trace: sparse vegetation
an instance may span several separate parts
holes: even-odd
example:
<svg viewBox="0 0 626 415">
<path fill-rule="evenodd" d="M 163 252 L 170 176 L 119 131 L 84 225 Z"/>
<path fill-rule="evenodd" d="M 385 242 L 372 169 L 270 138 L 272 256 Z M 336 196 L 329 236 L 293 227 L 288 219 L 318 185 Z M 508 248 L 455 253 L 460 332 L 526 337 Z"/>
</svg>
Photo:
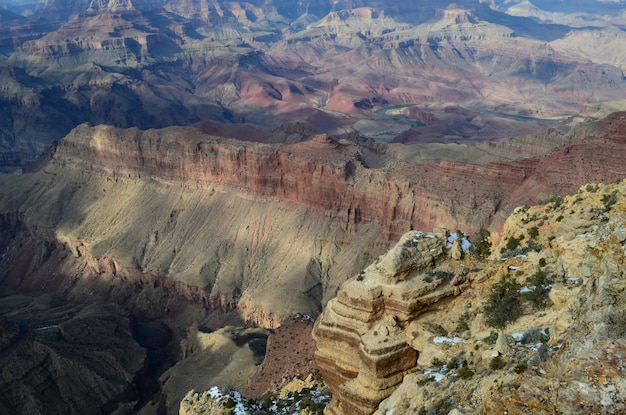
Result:
<svg viewBox="0 0 626 415">
<path fill-rule="evenodd" d="M 510 323 L 518 319 L 522 313 L 522 309 L 521 296 L 519 291 L 521 287 L 508 273 L 501 277 L 500 281 L 492 286 L 490 290 L 489 295 L 485 304 L 483 310 L 486 315 L 486 324 L 497 329 L 504 329 Z"/>
<path fill-rule="evenodd" d="M 470 248 L 470 253 L 480 259 L 483 260 L 489 257 L 491 253 L 492 244 L 490 240 L 490 232 L 484 228 L 481 228 L 476 236 L 476 241 L 473 242 Z"/>
<path fill-rule="evenodd" d="M 440 399 L 434 403 L 431 407 L 427 408 L 423 407 L 419 410 L 418 415 L 444 415 L 449 413 L 453 409 L 457 402 L 453 399 Z"/>
<path fill-rule="evenodd" d="M 539 310 L 547 307 L 552 304 L 548 296 L 551 286 L 550 287 L 551 282 L 546 273 L 540 270 L 535 273 L 526 280 L 528 288 L 525 292 L 522 293 L 522 299 L 530 304 L 533 310 Z"/>
<path fill-rule="evenodd" d="M 456 326 L 454 332 L 457 334 L 461 334 L 469 330 L 469 322 L 473 319 L 474 315 L 471 312 L 467 311 L 462 314 L 459 318 Z"/>
<path fill-rule="evenodd" d="M 498 370 L 502 369 L 506 366 L 506 362 L 504 360 L 501 356 L 496 356 L 491 360 L 489 364 L 489 368 L 492 370 Z"/>
<path fill-rule="evenodd" d="M 616 190 L 612 192 L 613 193 L 603 195 L 602 200 L 602 201 L 605 206 L 604 208 L 604 212 L 608 212 L 616 202 L 617 200 L 617 190 Z"/>
<path fill-rule="evenodd" d="M 485 338 L 483 340 L 485 343 L 490 344 L 495 344 L 497 340 L 498 336 L 498 334 L 497 332 L 492 330 L 489 335 Z"/>
<path fill-rule="evenodd" d="M 564 200 L 563 196 L 555 196 L 551 198 L 545 203 L 549 204 L 548 209 L 549 210 L 555 210 L 562 206 Z"/>
</svg>

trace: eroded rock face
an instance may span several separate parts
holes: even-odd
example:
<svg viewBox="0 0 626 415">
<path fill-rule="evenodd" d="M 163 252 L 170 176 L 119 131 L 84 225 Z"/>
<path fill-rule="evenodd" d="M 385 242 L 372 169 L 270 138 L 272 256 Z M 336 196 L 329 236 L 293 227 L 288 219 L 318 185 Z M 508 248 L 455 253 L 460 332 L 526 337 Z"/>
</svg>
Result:
<svg viewBox="0 0 626 415">
<path fill-rule="evenodd" d="M 327 411 L 331 414 L 371 414 L 382 400 L 391 394 L 409 370 L 417 365 L 417 352 L 407 343 L 405 329 L 408 323 L 441 299 L 459 293 L 461 289 L 446 282 L 424 278 L 426 271 L 434 269 L 447 258 L 448 232 L 440 228 L 433 233 L 409 232 L 402 237 L 397 245 L 355 277 L 343 285 L 336 298 L 329 302 L 324 312 L 316 322 L 313 334 L 317 344 L 316 360 L 326 382 L 333 392 L 333 400 Z"/>
<path fill-rule="evenodd" d="M 404 377 L 402 384 L 373 413 L 406 415 L 418 412 L 477 414 L 509 412 L 524 415 L 551 413 L 585 414 L 590 413 L 620 413 L 625 410 L 626 372 L 621 361 L 626 351 L 624 326 L 626 217 L 626 182 L 622 180 L 611 184 L 591 184 L 581 187 L 577 193 L 536 206 L 518 208 L 507 220 L 498 243 L 493 246 L 492 260 L 476 264 L 480 270 L 469 286 L 429 315 L 422 315 L 410 324 L 410 342 L 420 353 L 417 369 Z M 539 274 L 553 283 L 543 287 L 545 298 L 551 300 L 538 308 L 527 303 L 521 316 L 508 322 L 498 334 L 486 324 L 485 293 L 493 292 L 494 283 L 505 273 L 517 280 L 521 299 Z M 515 248 L 507 241 L 525 235 L 523 242 Z M 510 302 L 507 310 L 518 307 Z M 450 338 L 450 332 L 459 337 Z"/>
<path fill-rule="evenodd" d="M 517 17 L 499 11 L 493 2 L 431 0 L 427 1 L 318 1 L 76 0 L 39 2 L 29 5 L 4 3 L 24 16 L 1 10 L 0 51 L 3 57 L 0 67 L 0 167 L 15 170 L 30 164 L 55 141 L 83 122 L 147 129 L 190 124 L 207 119 L 229 123 L 250 123 L 274 127 L 299 121 L 334 135 L 353 130 L 364 136 L 404 142 L 457 142 L 489 140 L 538 130 L 547 117 L 573 115 L 582 103 L 625 99 L 626 90 L 622 74 L 624 55 L 612 52 L 624 49 L 625 38 L 617 30 L 570 28 Z M 473 115 L 456 114 L 450 103 Z M 398 115 L 403 112 L 420 123 Z M 354 62 L 364 63 L 354 72 Z M 397 106 L 408 106 L 398 112 Z"/>
<path fill-rule="evenodd" d="M 2 250 L 0 278 L 4 284 L 22 290 L 45 290 L 79 301 L 116 301 L 149 318 L 178 312 L 191 302 L 204 307 L 240 308 L 247 319 L 265 327 L 276 327 L 283 318 L 298 313 L 316 316 L 346 278 L 362 268 L 407 230 L 444 227 L 474 231 L 482 226 L 497 228 L 512 207 L 532 203 L 590 181 L 615 180 L 621 171 L 610 166 L 620 164 L 625 156 L 626 115 L 617 113 L 600 122 L 579 127 L 563 140 L 571 144 L 545 157 L 526 158 L 506 163 L 471 165 L 458 162 L 419 164 L 397 161 L 389 148 L 319 135 L 307 141 L 284 145 L 253 143 L 212 136 L 194 128 L 180 127 L 146 131 L 82 125 L 60 143 L 52 160 L 37 172 L 16 176 L 0 176 L 0 246 Z M 389 272 L 403 278 L 401 270 L 390 264 Z M 282 292 L 294 294 L 284 302 Z"/>
<path fill-rule="evenodd" d="M 0 412 L 39 414 L 57 413 L 78 414 L 111 412 L 122 402 L 136 401 L 139 397 L 135 382 L 146 368 L 146 350 L 133 338 L 134 328 L 129 318 L 111 306 L 99 305 L 71 305 L 54 296 L 28 297 L 0 289 L 0 365 L 2 372 L 0 379 Z"/>
</svg>

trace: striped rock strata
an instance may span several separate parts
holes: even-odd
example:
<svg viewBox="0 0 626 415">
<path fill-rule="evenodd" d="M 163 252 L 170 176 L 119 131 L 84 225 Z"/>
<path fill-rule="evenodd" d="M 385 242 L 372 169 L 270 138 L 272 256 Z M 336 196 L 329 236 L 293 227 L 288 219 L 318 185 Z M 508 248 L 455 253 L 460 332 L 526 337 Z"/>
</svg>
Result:
<svg viewBox="0 0 626 415">
<path fill-rule="evenodd" d="M 412 231 L 403 235 L 398 244 L 355 277 L 349 280 L 343 285 L 336 298 L 329 302 L 324 312 L 316 322 L 313 333 L 317 345 L 316 360 L 324 378 L 333 393 L 333 401 L 327 409 L 327 414 L 369 414 L 374 412 L 380 402 L 392 393 L 396 386 L 401 383 L 404 375 L 416 366 L 417 352 L 407 344 L 405 330 L 406 325 L 443 298 L 460 293 L 461 285 L 456 286 L 441 279 L 428 278 L 428 272 L 445 267 L 447 258 L 448 231 L 443 228 L 430 233 Z"/>
</svg>

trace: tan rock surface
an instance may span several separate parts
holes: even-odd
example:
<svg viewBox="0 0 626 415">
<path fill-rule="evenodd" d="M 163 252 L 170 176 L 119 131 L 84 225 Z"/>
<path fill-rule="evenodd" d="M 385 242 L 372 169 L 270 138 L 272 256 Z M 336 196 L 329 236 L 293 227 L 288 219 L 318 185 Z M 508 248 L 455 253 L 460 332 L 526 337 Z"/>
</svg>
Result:
<svg viewBox="0 0 626 415">
<path fill-rule="evenodd" d="M 374 413 L 410 414 L 420 410 L 446 414 L 453 410 L 463 414 L 506 413 L 524 414 L 563 413 L 622 413 L 626 397 L 626 374 L 622 365 L 617 363 L 624 351 L 623 306 L 626 302 L 623 294 L 626 229 L 626 182 L 616 184 L 583 186 L 576 194 L 538 206 L 520 208 L 506 222 L 499 243 L 494 246 L 494 257 L 503 257 L 496 261 L 482 262 L 479 273 L 496 271 L 496 275 L 508 272 L 524 286 L 526 277 L 544 271 L 555 283 L 548 296 L 553 302 L 544 309 L 527 309 L 519 319 L 511 323 L 501 332 L 495 345 L 484 344 L 488 333 L 481 304 L 495 279 L 475 278 L 459 297 L 454 297 L 437 310 L 419 317 L 407 326 L 412 332 L 406 339 L 421 352 L 417 370 L 407 375 L 390 397 L 382 402 Z M 432 331 L 447 331 L 448 340 L 453 334 L 461 336 L 457 342 L 436 338 Z M 519 247 L 512 251 L 507 248 L 509 238 L 525 235 Z M 460 329 L 458 316 L 463 316 L 467 325 Z M 571 227 L 580 232 L 572 237 L 567 236 Z M 529 245 L 540 251 L 523 253 Z M 434 365 L 442 363 L 448 366 L 445 370 Z M 503 367 L 493 364 L 499 358 Z"/>
<path fill-rule="evenodd" d="M 428 310 L 428 306 L 456 293 L 450 284 L 425 279 L 426 272 L 435 268 L 447 258 L 446 248 L 448 233 L 442 228 L 433 233 L 411 232 L 404 235 L 396 245 L 363 271 L 343 285 L 336 298 L 329 302 L 324 312 L 316 322 L 313 334 L 317 344 L 316 360 L 324 379 L 333 392 L 333 400 L 327 411 L 334 414 L 368 414 L 374 411 L 380 401 L 390 395 L 408 371 L 416 366 L 418 354 L 407 343 L 405 330 L 407 323 Z"/>
</svg>

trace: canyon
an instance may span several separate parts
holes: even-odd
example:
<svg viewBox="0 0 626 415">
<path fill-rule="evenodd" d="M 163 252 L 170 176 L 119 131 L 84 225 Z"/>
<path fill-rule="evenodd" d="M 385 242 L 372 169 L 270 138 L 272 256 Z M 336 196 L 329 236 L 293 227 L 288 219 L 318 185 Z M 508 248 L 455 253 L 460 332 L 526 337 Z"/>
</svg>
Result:
<svg viewBox="0 0 626 415">
<path fill-rule="evenodd" d="M 623 365 L 618 362 L 624 352 L 624 247 L 626 243 L 625 183 L 622 179 L 610 184 L 587 184 L 574 193 L 534 206 L 518 207 L 505 222 L 499 240 L 480 254 L 464 235 L 441 227 L 430 232 L 410 231 L 403 235 L 398 243 L 344 283 L 316 321 L 312 333 L 318 347 L 314 356 L 333 398 L 323 412 L 327 414 L 456 414 L 511 413 L 522 414 L 573 413 L 622 413 L 626 388 Z M 243 413 L 273 413 L 231 392 L 191 391 L 182 402 L 181 414 L 229 413 L 222 408 L 229 400 Z M 315 402 L 320 387 L 300 385 L 298 395 L 302 402 Z M 297 408 L 305 413 L 317 413 L 314 405 Z"/>
<path fill-rule="evenodd" d="M 593 0 L 559 8 L 545 1 L 357 1 L 87 0 L 0 1 L 0 309 L 2 376 L 0 406 L 8 411 L 42 413 L 53 407 L 73 413 L 160 414 L 228 413 L 237 404 L 254 411 L 318 413 L 327 405 L 327 414 L 490 412 L 533 413 L 546 401 L 554 411 L 572 412 L 578 395 L 589 396 L 589 405 L 621 409 L 623 391 L 621 367 L 610 373 L 597 362 L 618 360 L 622 349 L 621 296 L 612 292 L 622 276 L 624 162 L 626 149 L 626 19 L 621 0 L 601 7 Z M 495 346 L 482 305 L 503 273 L 522 283 L 542 269 L 552 278 L 549 307 L 537 313 L 525 306 L 522 319 L 498 333 Z M 479 259 L 461 245 L 491 231 L 492 257 Z M 541 356 L 516 337 L 543 331 L 547 337 Z M 81 387 L 72 394 L 71 381 L 81 378 L 98 396 Z M 521 257 L 508 252 L 514 241 L 526 248 Z M 496 356 L 505 359 L 506 371 L 490 367 Z M 593 367 L 602 382 L 581 372 L 583 366 Z M 563 392 L 546 397 L 535 384 Z M 14 406 L 17 394 L 28 397 L 21 407 Z M 591 342 L 580 342 L 575 330 L 582 330 Z M 448 371 L 432 366 L 435 359 L 448 365 Z M 579 379 L 579 390 L 562 384 Z M 95 355 L 113 363 L 103 368 Z M 439 388 L 451 393 L 444 403 Z"/>
<path fill-rule="evenodd" d="M 144 129 L 188 125 L 206 121 L 275 127 L 298 122 L 335 137 L 353 133 L 385 141 L 473 143 L 536 132 L 547 124 L 579 113 L 583 104 L 610 101 L 623 102 L 626 97 L 624 70 L 624 22 L 618 13 L 608 22 L 590 6 L 576 16 L 596 24 L 585 27 L 566 20 L 575 13 L 528 18 L 517 5 L 465 0 L 452 3 L 439 0 L 420 2 L 419 8 L 409 0 L 344 2 L 312 1 L 302 2 L 272 1 L 227 2 L 185 1 L 110 1 L 5 2 L 1 6 L 0 42 L 0 167 L 9 172 L 28 166 L 48 151 L 49 147 L 83 122 Z M 255 140 L 254 134 L 242 132 L 243 138 Z"/>
<path fill-rule="evenodd" d="M 363 269 L 403 234 L 412 229 L 465 229 L 473 235 L 481 226 L 497 231 L 516 206 L 535 203 L 595 181 L 609 182 L 621 178 L 626 124 L 626 113 L 614 113 L 597 122 L 570 125 L 547 131 L 553 148 L 541 157 L 522 158 L 524 141 L 483 146 L 498 155 L 508 154 L 512 161 L 471 164 L 460 162 L 410 162 L 391 145 L 359 139 L 336 139 L 321 133 L 294 144 L 254 143 L 214 136 L 196 127 L 171 127 L 156 130 L 122 129 L 109 126 L 80 125 L 62 140 L 39 170 L 27 174 L 0 176 L 0 256 L 2 285 L 24 293 L 52 293 L 75 303 L 115 303 L 142 321 L 163 321 L 177 339 L 185 338 L 192 323 L 204 322 L 211 332 L 225 325 L 255 325 L 274 330 L 295 313 L 317 317 L 347 279 Z"/>
</svg>

